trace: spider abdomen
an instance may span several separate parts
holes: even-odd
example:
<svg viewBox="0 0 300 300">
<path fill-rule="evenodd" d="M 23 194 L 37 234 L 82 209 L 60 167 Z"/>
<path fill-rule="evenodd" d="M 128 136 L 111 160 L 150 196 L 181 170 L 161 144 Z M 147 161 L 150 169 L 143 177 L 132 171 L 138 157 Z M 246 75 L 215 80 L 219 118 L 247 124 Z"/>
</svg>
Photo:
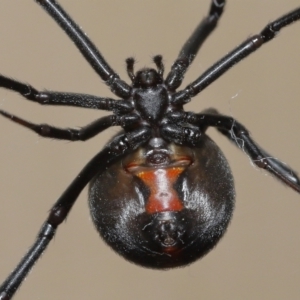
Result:
<svg viewBox="0 0 300 300">
<path fill-rule="evenodd" d="M 93 221 L 102 238 L 117 252 L 130 261 L 146 267 L 162 269 L 183 266 L 196 260 L 213 248 L 225 232 L 233 211 L 235 194 L 232 175 L 226 160 L 222 153 L 213 141 L 204 134 L 201 143 L 195 148 L 184 147 L 169 143 L 159 138 L 153 138 L 145 145 L 112 166 L 94 178 L 90 186 L 89 203 Z"/>
</svg>

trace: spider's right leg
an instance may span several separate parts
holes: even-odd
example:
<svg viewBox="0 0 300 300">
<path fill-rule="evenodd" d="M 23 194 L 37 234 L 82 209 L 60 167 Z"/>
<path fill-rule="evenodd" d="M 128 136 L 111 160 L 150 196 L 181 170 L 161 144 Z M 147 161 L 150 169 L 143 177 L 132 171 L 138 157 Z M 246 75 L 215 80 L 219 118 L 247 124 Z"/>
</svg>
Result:
<svg viewBox="0 0 300 300">
<path fill-rule="evenodd" d="M 34 243 L 17 266 L 0 287 L 0 300 L 7 300 L 11 299 L 35 263 L 43 253 L 52 239 L 57 228 L 66 218 L 77 198 L 83 189 L 96 174 L 104 171 L 112 164 L 147 141 L 151 135 L 151 128 L 143 127 L 140 129 L 115 137 L 112 142 L 93 158 L 83 169 L 53 206 L 46 221 L 43 225 Z"/>
<path fill-rule="evenodd" d="M 198 135 L 205 131 L 207 127 L 215 127 L 238 147 L 246 153 L 254 164 L 258 167 L 264 169 L 288 186 L 300 193 L 300 179 L 295 171 L 294 171 L 287 165 L 268 153 L 259 146 L 251 137 L 248 130 L 240 123 L 231 117 L 219 114 L 217 110 L 213 109 L 208 109 L 203 113 L 197 114 L 190 112 L 176 112 L 170 114 L 170 119 L 176 123 L 176 120 L 196 125 L 201 129 L 198 133 Z M 172 133 L 171 128 L 174 132 L 173 135 L 182 136 L 181 132 L 175 132 L 175 130 L 179 131 L 180 127 L 172 125 L 167 133 L 170 137 Z M 196 134 L 192 135 L 197 137 Z"/>
<path fill-rule="evenodd" d="M 70 93 L 46 91 L 47 92 L 40 92 L 30 85 L 26 84 L 4 76 L 0 74 L 0 87 L 6 88 L 19 93 L 25 98 L 31 101 L 44 105 L 56 105 L 71 106 L 87 108 L 112 111 L 117 111 L 123 113 L 129 112 L 132 108 L 129 101 L 123 100 L 116 100 L 109 98 L 103 98 L 90 95 L 82 94 Z"/>
<path fill-rule="evenodd" d="M 280 30 L 296 21 L 300 21 L 300 6 L 298 8 L 286 14 L 267 25 L 260 33 L 249 38 L 242 43 L 218 61 L 184 89 L 175 93 L 172 102 L 173 105 L 180 106 L 189 102 L 191 98 L 195 96 L 217 79 L 228 70 L 235 65 L 265 44 L 275 38 Z"/>
<path fill-rule="evenodd" d="M 166 79 L 165 82 L 169 89 L 174 90 L 178 88 L 181 84 L 185 73 L 191 63 L 197 54 L 201 46 L 206 39 L 212 32 L 216 27 L 219 20 L 223 12 L 225 4 L 225 0 L 212 0 L 210 10 L 208 15 L 203 19 L 183 46 L 176 60 L 172 66 L 171 70 Z"/>
</svg>

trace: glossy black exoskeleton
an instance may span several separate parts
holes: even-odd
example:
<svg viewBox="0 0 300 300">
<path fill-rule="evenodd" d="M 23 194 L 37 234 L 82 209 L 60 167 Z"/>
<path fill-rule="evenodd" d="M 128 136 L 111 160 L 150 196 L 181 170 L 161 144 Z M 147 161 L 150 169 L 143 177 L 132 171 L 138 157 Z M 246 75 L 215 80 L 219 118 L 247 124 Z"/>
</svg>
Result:
<svg viewBox="0 0 300 300">
<path fill-rule="evenodd" d="M 221 151 L 205 133 L 208 127 L 214 127 L 248 155 L 254 164 L 266 170 L 293 189 L 300 193 L 300 181 L 295 172 L 284 164 L 271 156 L 253 141 L 245 127 L 231 117 L 221 115 L 213 108 L 200 113 L 184 112 L 183 106 L 230 68 L 269 41 L 284 27 L 300 19 L 300 7 L 267 25 L 259 34 L 247 39 L 182 90 L 176 91 L 181 84 L 185 73 L 205 40 L 215 28 L 224 8 L 225 0 L 213 0 L 207 17 L 202 20 L 182 48 L 168 75 L 163 79 L 164 67 L 160 54 L 154 57 L 157 70 L 146 68 L 134 73 L 134 58 L 127 59 L 127 72 L 133 84 L 127 85 L 112 69 L 95 46 L 55 0 L 36 0 L 68 35 L 82 54 L 119 100 L 88 95 L 56 92 L 40 92 L 30 85 L 0 75 L 0 87 L 19 92 L 25 99 L 46 105 L 64 105 L 112 111 L 111 115 L 103 117 L 80 129 L 63 129 L 43 124 L 34 124 L 2 110 L 1 115 L 45 137 L 75 141 L 89 139 L 111 126 L 121 126 L 122 130 L 83 169 L 53 206 L 33 245 L 12 273 L 0 287 L 0 300 L 10 300 L 34 264 L 45 250 L 55 233 L 57 228 L 66 218 L 82 189 L 90 182 L 89 204 L 93 220 L 100 234 L 108 244 L 126 259 L 146 267 L 162 269 L 183 266 L 196 260 L 213 248 L 225 232 L 232 215 L 235 195 L 231 171 Z"/>
<path fill-rule="evenodd" d="M 144 266 L 154 268 L 168 268 L 185 265 L 194 261 L 209 251 L 218 241 L 225 231 L 230 220 L 234 205 L 234 192 L 233 179 L 228 164 L 222 153 L 216 145 L 210 138 L 203 134 L 199 143 L 192 148 L 169 143 L 160 138 L 153 138 L 144 146 L 140 147 L 135 151 L 94 178 L 91 184 L 89 201 L 93 220 L 100 234 L 110 246 L 127 259 Z"/>
</svg>

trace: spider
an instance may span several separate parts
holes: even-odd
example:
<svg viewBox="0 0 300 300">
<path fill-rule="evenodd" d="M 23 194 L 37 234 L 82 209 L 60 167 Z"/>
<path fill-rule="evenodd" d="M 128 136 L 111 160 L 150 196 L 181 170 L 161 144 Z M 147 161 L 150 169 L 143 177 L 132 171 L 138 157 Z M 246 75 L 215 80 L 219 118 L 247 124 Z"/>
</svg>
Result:
<svg viewBox="0 0 300 300">
<path fill-rule="evenodd" d="M 43 124 L 34 124 L 1 109 L 1 115 L 45 137 L 75 141 L 89 139 L 111 126 L 121 126 L 122 130 L 87 164 L 54 205 L 35 242 L 17 267 L 0 288 L 0 299 L 10 299 L 53 237 L 57 228 L 66 218 L 82 189 L 90 182 L 89 201 L 92 218 L 99 233 L 111 247 L 129 261 L 149 268 L 164 269 L 187 265 L 202 257 L 214 247 L 226 231 L 234 208 L 235 194 L 231 172 L 227 162 L 219 148 L 205 133 L 208 127 L 214 127 L 248 155 L 255 165 L 266 170 L 293 189 L 300 193 L 300 181 L 295 172 L 278 160 L 274 159 L 253 140 L 244 126 L 233 118 L 219 114 L 216 109 L 208 109 L 200 113 L 184 112 L 183 106 L 231 67 L 272 39 L 280 29 L 300 19 L 300 8 L 295 10 L 267 25 L 260 33 L 248 39 L 220 60 L 185 88 L 177 91 L 182 82 L 185 73 L 203 43 L 216 26 L 223 12 L 225 0 L 212 1 L 208 16 L 202 20 L 181 50 L 169 73 L 165 77 L 162 56 L 156 55 L 153 59 L 156 68 L 147 68 L 134 72 L 134 58 L 126 59 L 127 72 L 132 84 L 128 85 L 113 71 L 93 44 L 55 0 L 36 0 L 70 37 L 89 63 L 119 99 L 112 99 L 80 94 L 37 91 L 34 87 L 1 75 L 0 86 L 20 93 L 24 98 L 44 105 L 63 105 L 108 110 L 112 114 L 97 120 L 81 129 L 63 129 Z"/>
</svg>

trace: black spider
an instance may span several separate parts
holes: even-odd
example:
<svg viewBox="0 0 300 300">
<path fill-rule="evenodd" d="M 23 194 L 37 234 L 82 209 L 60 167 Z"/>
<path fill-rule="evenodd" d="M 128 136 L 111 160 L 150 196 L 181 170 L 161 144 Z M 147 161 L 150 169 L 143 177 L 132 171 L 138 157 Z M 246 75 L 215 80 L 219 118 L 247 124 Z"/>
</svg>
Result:
<svg viewBox="0 0 300 300">
<path fill-rule="evenodd" d="M 47 11 L 69 36 L 100 77 L 121 100 L 86 95 L 55 92 L 39 92 L 31 86 L 0 75 L 0 86 L 18 92 L 29 100 L 47 105 L 65 105 L 112 111 L 111 115 L 103 117 L 79 130 L 56 128 L 45 124 L 37 125 L 0 110 L 1 115 L 46 137 L 69 140 L 87 140 L 111 126 L 122 126 L 122 131 L 113 138 L 106 147 L 88 163 L 54 205 L 34 244 L 13 272 L 0 287 L 0 299 L 10 299 L 18 288 L 33 265 L 43 252 L 54 235 L 57 227 L 64 221 L 83 188 L 90 182 L 89 201 L 93 221 L 100 234 L 111 247 L 128 260 L 146 267 L 162 269 L 186 265 L 198 259 L 212 249 L 223 235 L 231 218 L 235 195 L 231 171 L 221 151 L 205 133 L 207 127 L 214 127 L 245 152 L 259 168 L 263 168 L 296 191 L 300 193 L 300 181 L 295 172 L 260 148 L 253 140 L 245 127 L 231 117 L 221 115 L 213 108 L 198 114 L 183 111 L 183 106 L 231 67 L 273 38 L 279 30 L 300 18 L 300 8 L 295 10 L 267 25 L 260 33 L 248 39 L 220 60 L 184 89 L 176 91 L 182 82 L 185 73 L 204 41 L 214 29 L 223 11 L 225 0 L 213 0 L 208 15 L 199 25 L 184 45 L 169 73 L 164 80 L 164 66 L 160 54 L 154 57 L 155 69 L 146 68 L 134 73 L 134 58 L 127 59 L 127 72 L 132 82 L 131 86 L 122 81 L 106 62 L 95 46 L 54 0 L 35 0 Z"/>
</svg>

